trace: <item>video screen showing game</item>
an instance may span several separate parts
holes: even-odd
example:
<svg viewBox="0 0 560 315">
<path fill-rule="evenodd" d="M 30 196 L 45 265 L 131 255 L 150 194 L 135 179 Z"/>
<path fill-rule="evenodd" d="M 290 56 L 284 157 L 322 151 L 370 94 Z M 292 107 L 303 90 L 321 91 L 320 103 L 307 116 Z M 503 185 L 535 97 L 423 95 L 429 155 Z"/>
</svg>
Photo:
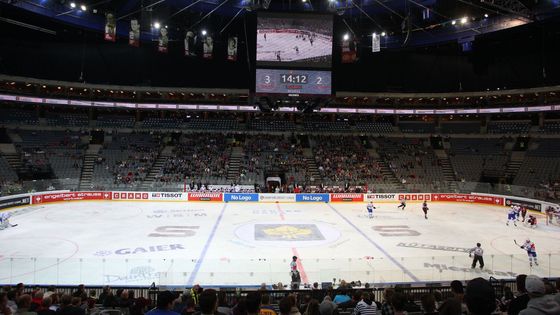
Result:
<svg viewBox="0 0 560 315">
<path fill-rule="evenodd" d="M 292 14 L 288 15 L 284 14 L 280 14 L 260 13 L 257 19 L 257 54 L 256 52 L 257 65 L 262 66 L 272 66 L 305 67 L 324 68 L 331 67 L 332 61 L 333 31 L 333 20 L 331 15 Z"/>
</svg>

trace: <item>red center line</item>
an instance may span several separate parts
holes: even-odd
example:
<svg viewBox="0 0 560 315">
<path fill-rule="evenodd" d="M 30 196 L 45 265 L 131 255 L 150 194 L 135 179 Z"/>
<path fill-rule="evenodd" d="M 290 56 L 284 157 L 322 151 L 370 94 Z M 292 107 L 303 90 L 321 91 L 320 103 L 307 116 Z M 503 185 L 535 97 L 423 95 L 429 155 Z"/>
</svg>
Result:
<svg viewBox="0 0 560 315">
<path fill-rule="evenodd" d="M 291 247 L 293 255 L 298 257 L 297 264 L 298 270 L 300 273 L 302 282 L 305 283 L 309 283 L 308 278 L 302 263 L 300 259 L 300 255 L 299 254 L 296 247 Z M 281 221 L 285 221 L 285 216 L 283 211 L 278 203 L 277 204 L 277 209 L 279 213 Z"/>
</svg>

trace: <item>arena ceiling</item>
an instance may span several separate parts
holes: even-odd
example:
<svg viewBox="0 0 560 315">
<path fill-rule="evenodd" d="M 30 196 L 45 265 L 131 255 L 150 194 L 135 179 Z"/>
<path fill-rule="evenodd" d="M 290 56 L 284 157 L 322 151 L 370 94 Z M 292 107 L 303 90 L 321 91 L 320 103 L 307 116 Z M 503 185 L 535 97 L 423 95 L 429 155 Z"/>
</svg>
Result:
<svg viewBox="0 0 560 315">
<path fill-rule="evenodd" d="M 53 19 L 92 30 L 103 31 L 104 15 L 109 12 L 114 13 L 118 18 L 119 25 L 118 32 L 127 37 L 128 24 L 131 19 L 140 19 L 143 31 L 142 38 L 147 41 L 152 39 L 154 31 L 152 26 L 157 22 L 169 28 L 171 37 L 181 38 L 186 30 L 208 29 L 212 33 L 242 32 L 243 17 L 257 10 L 266 10 L 278 12 L 329 12 L 339 16 L 335 30 L 339 33 L 352 33 L 357 38 L 362 38 L 373 32 L 385 32 L 387 36 L 385 46 L 389 48 L 396 47 L 429 45 L 447 41 L 467 41 L 474 36 L 546 19 L 560 14 L 560 0 L 351 0 L 0 0 L 11 5 L 46 16 Z"/>
</svg>

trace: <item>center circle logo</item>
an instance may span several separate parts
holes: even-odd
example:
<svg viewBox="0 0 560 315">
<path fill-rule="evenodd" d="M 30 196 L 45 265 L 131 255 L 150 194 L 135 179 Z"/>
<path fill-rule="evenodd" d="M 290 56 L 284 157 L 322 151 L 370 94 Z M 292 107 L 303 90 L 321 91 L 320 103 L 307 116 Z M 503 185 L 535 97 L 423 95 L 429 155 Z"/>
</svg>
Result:
<svg viewBox="0 0 560 315">
<path fill-rule="evenodd" d="M 257 246 L 290 247 L 308 247 L 326 245 L 336 242 L 340 238 L 341 234 L 338 230 L 326 223 L 313 221 L 253 221 L 241 225 L 235 231 L 235 235 L 241 240 L 252 245 Z"/>
</svg>

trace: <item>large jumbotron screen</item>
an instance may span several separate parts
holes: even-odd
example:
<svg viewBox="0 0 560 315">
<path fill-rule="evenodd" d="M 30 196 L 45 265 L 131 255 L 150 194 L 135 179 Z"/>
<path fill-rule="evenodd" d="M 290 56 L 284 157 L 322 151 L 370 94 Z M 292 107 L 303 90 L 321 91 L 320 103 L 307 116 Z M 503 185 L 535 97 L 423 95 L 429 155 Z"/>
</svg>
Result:
<svg viewBox="0 0 560 315">
<path fill-rule="evenodd" d="M 257 52 L 256 57 L 258 66 L 273 66 L 306 67 L 326 68 L 331 66 L 332 60 L 333 30 L 333 20 L 331 15 L 289 14 L 259 13 L 257 24 Z"/>
</svg>

